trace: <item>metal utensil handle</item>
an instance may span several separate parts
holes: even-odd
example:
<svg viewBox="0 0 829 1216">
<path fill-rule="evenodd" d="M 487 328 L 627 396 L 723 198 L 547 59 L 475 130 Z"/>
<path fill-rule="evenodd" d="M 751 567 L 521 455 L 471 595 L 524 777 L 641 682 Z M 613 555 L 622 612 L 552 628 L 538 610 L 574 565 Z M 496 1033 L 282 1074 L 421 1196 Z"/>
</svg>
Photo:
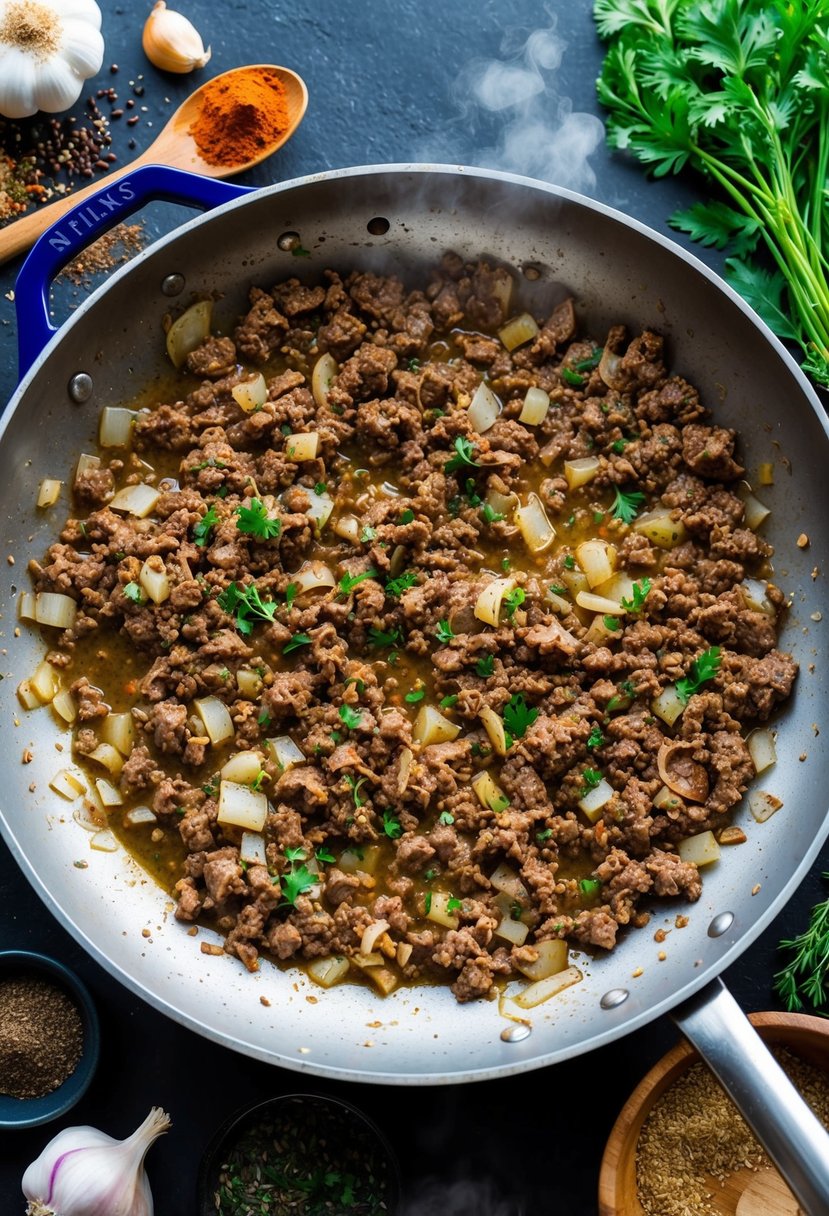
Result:
<svg viewBox="0 0 829 1216">
<path fill-rule="evenodd" d="M 672 1011 L 672 1017 L 718 1078 L 785 1179 L 807 1216 L 825 1216 L 829 1209 L 829 1135 L 798 1092 L 721 980 L 715 979 L 682 1005 Z"/>
<path fill-rule="evenodd" d="M 86 198 L 43 234 L 34 246 L 19 272 L 15 287 L 15 296 L 18 330 L 19 377 L 23 376 L 57 330 L 49 318 L 49 291 L 54 278 L 64 265 L 105 232 L 150 201 L 163 200 L 211 209 L 248 193 L 252 189 L 161 165 L 149 165 L 138 168 Z"/>
</svg>

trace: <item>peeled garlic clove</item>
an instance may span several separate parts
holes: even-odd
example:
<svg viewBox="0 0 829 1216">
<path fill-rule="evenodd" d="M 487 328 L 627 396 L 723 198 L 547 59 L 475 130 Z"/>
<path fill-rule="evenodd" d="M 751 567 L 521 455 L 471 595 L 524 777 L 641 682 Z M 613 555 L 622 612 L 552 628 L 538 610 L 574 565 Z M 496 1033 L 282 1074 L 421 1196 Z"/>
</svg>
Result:
<svg viewBox="0 0 829 1216">
<path fill-rule="evenodd" d="M 153 65 L 162 70 L 182 74 L 204 66 L 211 57 L 210 47 L 205 51 L 201 36 L 189 20 L 181 13 L 168 9 L 164 0 L 158 0 L 148 17 L 143 30 L 142 43 L 145 53 Z"/>
</svg>

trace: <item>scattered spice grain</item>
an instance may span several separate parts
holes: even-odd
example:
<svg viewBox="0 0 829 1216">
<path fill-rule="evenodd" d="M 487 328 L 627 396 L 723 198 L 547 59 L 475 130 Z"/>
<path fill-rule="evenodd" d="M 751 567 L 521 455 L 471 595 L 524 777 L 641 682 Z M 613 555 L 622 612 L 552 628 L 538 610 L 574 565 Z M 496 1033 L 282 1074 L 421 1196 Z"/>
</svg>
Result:
<svg viewBox="0 0 829 1216">
<path fill-rule="evenodd" d="M 660 1097 L 642 1126 L 637 1146 L 636 1165 L 637 1194 L 646 1216 L 710 1216 L 721 1210 L 712 1205 L 717 1185 L 740 1169 L 760 1170 L 774 1167 L 731 1100 L 704 1063 L 695 1063 Z M 771 1051 L 821 1122 L 829 1129 L 829 1077 L 825 1072 L 779 1046 Z"/>
<path fill-rule="evenodd" d="M 103 235 L 64 268 L 61 274 L 72 280 L 75 284 L 80 285 L 88 282 L 90 276 L 113 269 L 116 265 L 124 263 L 143 249 L 145 236 L 143 226 L 139 224 L 121 224 Z"/>
<path fill-rule="evenodd" d="M 21 976 L 0 980 L 0 1092 L 10 1097 L 22 1099 L 41 1097 L 53 1091 L 74 1072 L 80 1060 L 83 1046 L 83 1025 L 77 1006 L 65 992 L 48 981 L 35 977 Z"/>
</svg>

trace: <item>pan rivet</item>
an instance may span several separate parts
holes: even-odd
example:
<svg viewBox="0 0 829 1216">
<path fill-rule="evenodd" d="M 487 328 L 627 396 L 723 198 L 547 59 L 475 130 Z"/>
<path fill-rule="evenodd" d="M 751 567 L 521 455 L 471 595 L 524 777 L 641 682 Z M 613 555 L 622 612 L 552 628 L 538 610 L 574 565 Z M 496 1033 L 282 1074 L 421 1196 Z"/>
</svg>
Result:
<svg viewBox="0 0 829 1216">
<path fill-rule="evenodd" d="M 281 234 L 277 240 L 277 245 L 280 250 L 290 252 L 301 248 L 301 238 L 299 233 L 294 231 L 289 231 Z"/>
<path fill-rule="evenodd" d="M 531 1035 L 531 1027 L 525 1024 L 514 1024 L 502 1030 L 500 1036 L 501 1040 L 508 1043 L 514 1043 L 522 1041 Z"/>
<path fill-rule="evenodd" d="M 162 293 L 169 297 L 176 296 L 181 293 L 185 285 L 185 279 L 182 273 L 173 273 L 168 275 L 162 280 L 161 287 Z"/>
<path fill-rule="evenodd" d="M 603 995 L 600 1001 L 601 1008 L 607 1010 L 613 1009 L 623 1004 L 629 998 L 629 991 L 622 988 L 616 988 L 610 990 Z"/>
<path fill-rule="evenodd" d="M 82 404 L 88 401 L 92 395 L 93 391 L 93 382 L 91 376 L 86 373 L 77 373 L 70 380 L 68 386 L 68 391 L 71 398 L 76 404 Z"/>
<path fill-rule="evenodd" d="M 708 936 L 714 938 L 721 936 L 730 928 L 734 920 L 734 914 L 729 911 L 718 914 L 713 919 L 708 928 Z"/>
</svg>

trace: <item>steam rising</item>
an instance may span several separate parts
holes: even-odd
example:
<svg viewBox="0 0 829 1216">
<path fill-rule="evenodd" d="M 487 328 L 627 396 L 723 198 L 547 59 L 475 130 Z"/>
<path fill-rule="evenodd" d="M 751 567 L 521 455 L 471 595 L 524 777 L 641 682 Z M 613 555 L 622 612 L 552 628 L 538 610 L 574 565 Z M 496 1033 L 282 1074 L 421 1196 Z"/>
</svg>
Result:
<svg viewBox="0 0 829 1216">
<path fill-rule="evenodd" d="M 494 1183 L 488 1180 L 474 1181 L 465 1179 L 445 1184 L 433 1180 L 423 1184 L 404 1206 L 402 1216 L 525 1216 L 525 1208 L 519 1201 L 502 1196 Z"/>
<path fill-rule="evenodd" d="M 593 191 L 597 179 L 588 159 L 604 138 L 604 126 L 594 114 L 573 112 L 571 100 L 558 94 L 555 78 L 566 48 L 566 42 L 556 34 L 556 15 L 548 10 L 549 26 L 524 36 L 514 30 L 502 39 L 502 60 L 471 60 L 460 72 L 452 93 L 460 114 L 444 135 L 420 150 L 421 159 L 466 163 L 523 174 L 586 193 Z M 469 136 L 483 130 L 494 129 L 495 144 L 481 153 L 471 151 Z"/>
</svg>

